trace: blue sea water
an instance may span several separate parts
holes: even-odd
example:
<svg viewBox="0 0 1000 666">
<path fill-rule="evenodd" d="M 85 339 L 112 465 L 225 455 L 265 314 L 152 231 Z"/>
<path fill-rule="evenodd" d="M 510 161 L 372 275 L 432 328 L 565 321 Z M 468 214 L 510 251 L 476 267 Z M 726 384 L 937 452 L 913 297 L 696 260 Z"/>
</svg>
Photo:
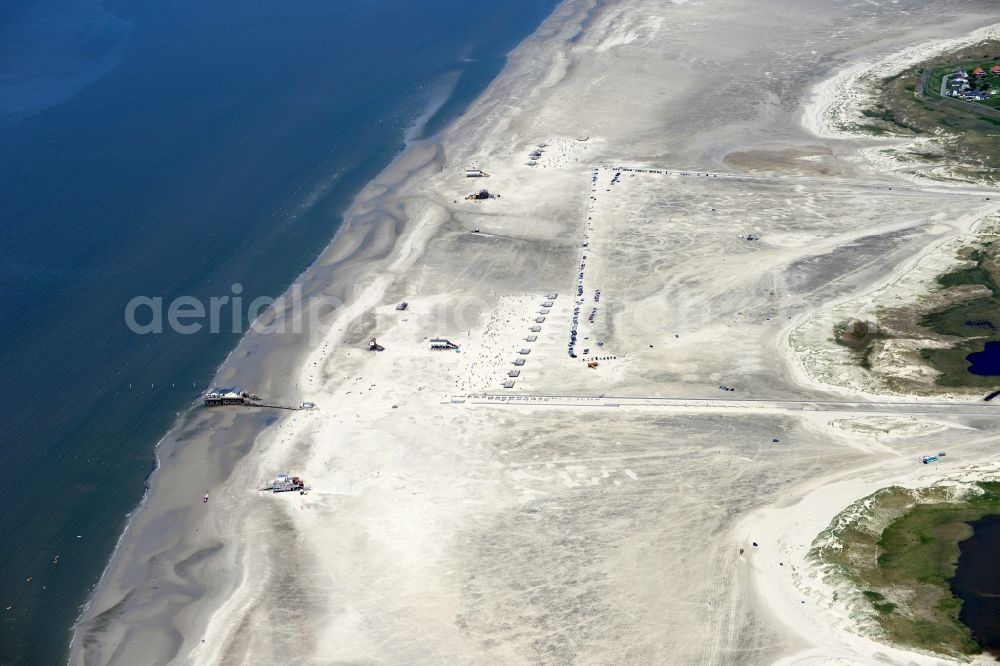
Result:
<svg viewBox="0 0 1000 666">
<path fill-rule="evenodd" d="M 0 5 L 0 367 L 4 381 L 0 423 L 0 469 L 7 481 L 0 517 L 0 663 L 54 664 L 64 659 L 71 626 L 107 559 L 154 466 L 154 445 L 181 410 L 186 409 L 239 337 L 237 333 L 141 336 L 129 332 L 122 312 L 133 296 L 223 296 L 239 281 L 247 298 L 279 294 L 328 243 L 353 195 L 401 150 L 407 129 L 441 94 L 449 96 L 426 126 L 439 129 L 490 83 L 505 63 L 505 55 L 552 11 L 557 0 L 506 0 L 500 2 L 377 0 L 10 0 Z"/>
</svg>

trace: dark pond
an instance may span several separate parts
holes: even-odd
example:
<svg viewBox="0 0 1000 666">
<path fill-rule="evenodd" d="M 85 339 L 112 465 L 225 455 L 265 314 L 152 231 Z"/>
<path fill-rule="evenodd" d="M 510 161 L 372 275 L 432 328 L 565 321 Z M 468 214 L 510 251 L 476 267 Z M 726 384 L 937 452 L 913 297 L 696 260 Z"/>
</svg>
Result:
<svg viewBox="0 0 1000 666">
<path fill-rule="evenodd" d="M 965 359 L 970 363 L 969 372 L 976 375 L 985 376 L 1000 376 L 1000 342 L 987 342 L 983 351 L 969 354 Z"/>
<path fill-rule="evenodd" d="M 1000 556 L 1000 515 L 991 515 L 969 524 L 974 528 L 974 536 L 960 543 L 960 554 L 955 575 L 950 581 L 952 592 L 964 602 L 959 618 L 962 623 L 971 628 L 974 637 L 984 650 L 993 654 L 1000 654 Z"/>
</svg>

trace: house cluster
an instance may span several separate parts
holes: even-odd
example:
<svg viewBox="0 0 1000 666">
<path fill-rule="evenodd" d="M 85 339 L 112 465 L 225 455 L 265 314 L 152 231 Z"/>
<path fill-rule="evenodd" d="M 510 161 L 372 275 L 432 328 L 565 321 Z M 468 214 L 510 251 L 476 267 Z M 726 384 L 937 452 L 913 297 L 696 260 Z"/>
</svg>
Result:
<svg viewBox="0 0 1000 666">
<path fill-rule="evenodd" d="M 947 95 L 952 97 L 975 102 L 985 101 L 999 92 L 997 87 L 1000 83 L 1000 65 L 995 65 L 988 71 L 979 65 L 970 73 L 962 69 L 945 77 L 947 85 Z"/>
</svg>

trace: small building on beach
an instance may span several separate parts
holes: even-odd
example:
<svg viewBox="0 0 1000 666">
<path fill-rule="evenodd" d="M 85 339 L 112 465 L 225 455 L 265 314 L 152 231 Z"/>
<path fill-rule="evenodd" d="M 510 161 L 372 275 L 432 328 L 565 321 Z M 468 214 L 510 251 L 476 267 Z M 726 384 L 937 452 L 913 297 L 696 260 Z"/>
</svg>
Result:
<svg viewBox="0 0 1000 666">
<path fill-rule="evenodd" d="M 203 400 L 205 406 L 236 405 L 244 405 L 250 395 L 240 387 L 219 387 L 213 389 L 205 394 Z"/>
<path fill-rule="evenodd" d="M 430 340 L 430 346 L 432 350 L 456 350 L 460 348 L 455 344 L 449 340 L 441 338 L 434 338 Z"/>
</svg>

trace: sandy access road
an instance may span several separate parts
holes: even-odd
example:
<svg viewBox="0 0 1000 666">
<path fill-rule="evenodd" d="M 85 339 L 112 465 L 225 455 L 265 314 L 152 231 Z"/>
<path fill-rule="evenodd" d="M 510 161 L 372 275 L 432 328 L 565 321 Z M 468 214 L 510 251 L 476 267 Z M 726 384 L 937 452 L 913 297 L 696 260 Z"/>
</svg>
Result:
<svg viewBox="0 0 1000 666">
<path fill-rule="evenodd" d="M 805 548 L 837 512 L 870 488 L 995 462 L 996 416 L 968 395 L 918 409 L 867 409 L 873 398 L 812 381 L 797 368 L 785 342 L 789 330 L 813 312 L 885 284 L 921 254 L 964 233 L 998 208 L 978 188 L 903 183 L 852 158 L 867 142 L 816 137 L 798 122 L 814 85 L 846 63 L 877 58 L 947 31 L 968 32 L 998 11 L 986 2 L 813 3 L 566 2 L 513 56 L 507 70 L 440 141 L 417 146 L 360 196 L 348 229 L 316 266 L 351 266 L 352 292 L 315 340 L 285 365 L 270 361 L 271 393 L 314 401 L 319 408 L 252 422 L 257 435 L 248 440 L 246 416 L 214 416 L 213 448 L 239 437 L 208 511 L 161 511 L 156 488 L 82 621 L 75 662 L 246 664 L 295 656 L 299 663 L 881 663 L 942 663 L 864 639 L 803 562 Z M 304 475 L 313 489 L 308 495 L 261 495 L 254 489 L 281 469 Z M 523 409 L 477 400 L 482 394 L 572 396 L 565 404 Z M 684 404 L 591 409 L 584 400 L 598 396 L 647 396 Z M 167 488 L 193 466 L 182 448 L 157 483 Z M 949 464 L 930 471 L 915 458 L 947 444 Z M 238 349 L 223 375 L 237 378 L 254 359 Z M 439 335 L 458 343 L 459 351 L 431 351 L 428 340 Z M 793 401 L 846 405 L 844 409 L 787 409 Z M 501 197 L 473 203 L 464 197 L 484 186 Z M 464 178 L 472 162 L 491 174 L 482 180 Z M 374 354 L 363 349 L 372 334 L 387 350 Z M 185 447 L 195 447 L 205 432 L 192 426 Z M 326 274 L 306 273 L 306 286 L 320 284 Z M 357 229 L 372 229 L 373 253 Z"/>
</svg>

